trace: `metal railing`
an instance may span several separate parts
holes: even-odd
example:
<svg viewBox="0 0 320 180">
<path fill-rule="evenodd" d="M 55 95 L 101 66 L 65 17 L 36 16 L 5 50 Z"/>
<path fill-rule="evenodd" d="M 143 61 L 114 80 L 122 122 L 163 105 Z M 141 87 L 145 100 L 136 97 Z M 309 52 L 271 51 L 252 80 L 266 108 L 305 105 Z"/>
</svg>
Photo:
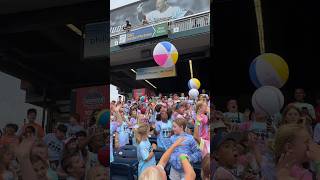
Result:
<svg viewBox="0 0 320 180">
<path fill-rule="evenodd" d="M 210 26 L 210 11 L 206 11 L 208 12 L 199 13 L 199 14 L 192 15 L 178 19 L 171 20 L 167 21 L 168 23 L 168 29 L 171 34 L 186 31 L 203 27 Z M 120 35 L 127 33 L 124 31 L 119 31 L 121 32 L 114 33 L 110 33 L 110 46 L 114 46 L 118 45 L 118 43 Z M 156 25 L 154 24 L 151 25 L 139 26 L 132 27 L 131 31 L 146 27 Z"/>
<path fill-rule="evenodd" d="M 205 12 L 207 13 L 199 14 L 198 15 L 180 19 L 174 20 L 168 22 L 169 28 L 170 33 L 174 33 L 181 32 L 198 28 L 208 26 L 210 25 L 210 12 Z"/>
</svg>

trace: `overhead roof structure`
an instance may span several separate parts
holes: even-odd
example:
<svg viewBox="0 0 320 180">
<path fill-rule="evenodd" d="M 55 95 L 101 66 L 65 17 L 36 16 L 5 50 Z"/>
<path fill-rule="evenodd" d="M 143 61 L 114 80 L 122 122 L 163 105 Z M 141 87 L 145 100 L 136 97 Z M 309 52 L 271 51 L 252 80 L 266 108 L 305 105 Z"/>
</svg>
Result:
<svg viewBox="0 0 320 180">
<path fill-rule="evenodd" d="M 47 0 L 35 0 L 29 1 L 12 0 L 0 1 L 0 21 L 1 25 L 0 32 L 0 70 L 6 73 L 31 83 L 37 93 L 42 94 L 45 88 L 49 99 L 63 100 L 69 98 L 71 89 L 78 87 L 95 85 L 108 83 L 109 67 L 108 57 L 88 60 L 82 58 L 83 50 L 83 38 L 81 34 L 84 30 L 85 24 L 103 21 L 107 21 L 108 15 L 107 1 L 103 0 L 73 0 L 65 1 L 59 0 L 55 1 Z"/>
</svg>

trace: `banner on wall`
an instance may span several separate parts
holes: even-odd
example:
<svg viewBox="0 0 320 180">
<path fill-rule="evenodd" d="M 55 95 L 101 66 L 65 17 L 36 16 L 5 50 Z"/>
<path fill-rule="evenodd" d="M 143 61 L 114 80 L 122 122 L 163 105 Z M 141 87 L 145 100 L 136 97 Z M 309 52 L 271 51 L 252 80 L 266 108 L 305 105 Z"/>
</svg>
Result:
<svg viewBox="0 0 320 180">
<path fill-rule="evenodd" d="M 87 87 L 75 89 L 73 91 L 75 94 L 75 104 L 76 106 L 74 111 L 80 115 L 80 120 L 82 125 L 86 128 L 89 126 L 91 118 L 92 118 L 94 111 L 98 111 L 103 109 L 107 109 L 109 106 L 109 86 L 106 85 L 102 86 Z"/>
<path fill-rule="evenodd" d="M 123 29 L 123 27 L 125 24 L 126 20 L 128 20 L 132 26 L 138 26 L 143 25 L 143 22 L 147 22 L 147 24 L 152 24 L 160 22 L 169 20 L 182 18 L 191 15 L 208 11 L 210 11 L 210 0 L 141 0 L 136 2 L 111 10 L 110 15 L 110 32 L 113 33 L 117 32 Z"/>
<path fill-rule="evenodd" d="M 141 68 L 136 70 L 136 80 L 153 79 L 159 78 L 174 77 L 176 76 L 176 70 L 175 66 L 170 67 L 166 68 L 165 68 L 158 66 L 154 66 L 156 67 Z"/>
</svg>

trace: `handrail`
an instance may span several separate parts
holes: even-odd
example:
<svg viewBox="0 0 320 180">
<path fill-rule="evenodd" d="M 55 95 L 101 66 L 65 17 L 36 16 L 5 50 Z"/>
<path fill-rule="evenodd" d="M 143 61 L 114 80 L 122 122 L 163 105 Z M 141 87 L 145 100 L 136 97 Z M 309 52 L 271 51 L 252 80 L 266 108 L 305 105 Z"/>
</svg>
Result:
<svg viewBox="0 0 320 180">
<path fill-rule="evenodd" d="M 132 31 L 148 27 L 157 25 L 159 24 L 168 23 L 168 31 L 173 34 L 176 33 L 194 29 L 202 27 L 205 27 L 210 25 L 210 12 L 203 12 L 205 13 L 200 13 L 196 15 L 193 15 L 165 22 L 161 22 L 146 26 L 130 30 Z M 110 43 L 112 47 L 118 45 L 119 41 L 119 37 L 124 34 L 126 34 L 126 32 L 120 32 L 115 35 L 111 35 L 110 38 Z"/>
<path fill-rule="evenodd" d="M 167 22 L 166 20 L 162 20 L 159 22 L 154 23 L 146 25 L 137 25 L 132 27 L 131 30 L 131 31 L 147 27 L 152 26 L 159 24 L 165 23 L 165 22 L 169 23 L 169 24 L 173 22 L 184 21 L 182 20 L 188 19 L 193 17 L 194 18 L 203 16 L 207 14 L 210 14 L 210 11 L 206 11 L 204 12 L 203 12 L 186 16 L 185 17 L 169 20 L 168 18 Z M 120 28 L 120 31 L 112 33 L 111 31 L 110 33 L 110 37 L 118 36 L 119 35 L 125 33 L 125 30 L 121 29 L 124 27 L 122 26 L 119 26 L 115 27 L 110 27 L 110 32 L 112 28 Z"/>
</svg>

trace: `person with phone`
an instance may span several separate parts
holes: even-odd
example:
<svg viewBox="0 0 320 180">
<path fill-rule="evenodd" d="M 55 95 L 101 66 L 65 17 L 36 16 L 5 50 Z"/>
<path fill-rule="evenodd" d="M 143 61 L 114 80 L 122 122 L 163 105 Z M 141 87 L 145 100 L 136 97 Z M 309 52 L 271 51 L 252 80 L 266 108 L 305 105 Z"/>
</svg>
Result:
<svg viewBox="0 0 320 180">
<path fill-rule="evenodd" d="M 309 104 L 310 103 L 305 102 L 306 93 L 305 93 L 304 89 L 300 88 L 296 88 L 294 96 L 296 101 L 292 104 L 298 108 L 303 112 L 304 116 L 307 116 L 311 118 L 312 122 L 316 119 L 316 116 L 315 111 L 313 105 Z"/>
</svg>

